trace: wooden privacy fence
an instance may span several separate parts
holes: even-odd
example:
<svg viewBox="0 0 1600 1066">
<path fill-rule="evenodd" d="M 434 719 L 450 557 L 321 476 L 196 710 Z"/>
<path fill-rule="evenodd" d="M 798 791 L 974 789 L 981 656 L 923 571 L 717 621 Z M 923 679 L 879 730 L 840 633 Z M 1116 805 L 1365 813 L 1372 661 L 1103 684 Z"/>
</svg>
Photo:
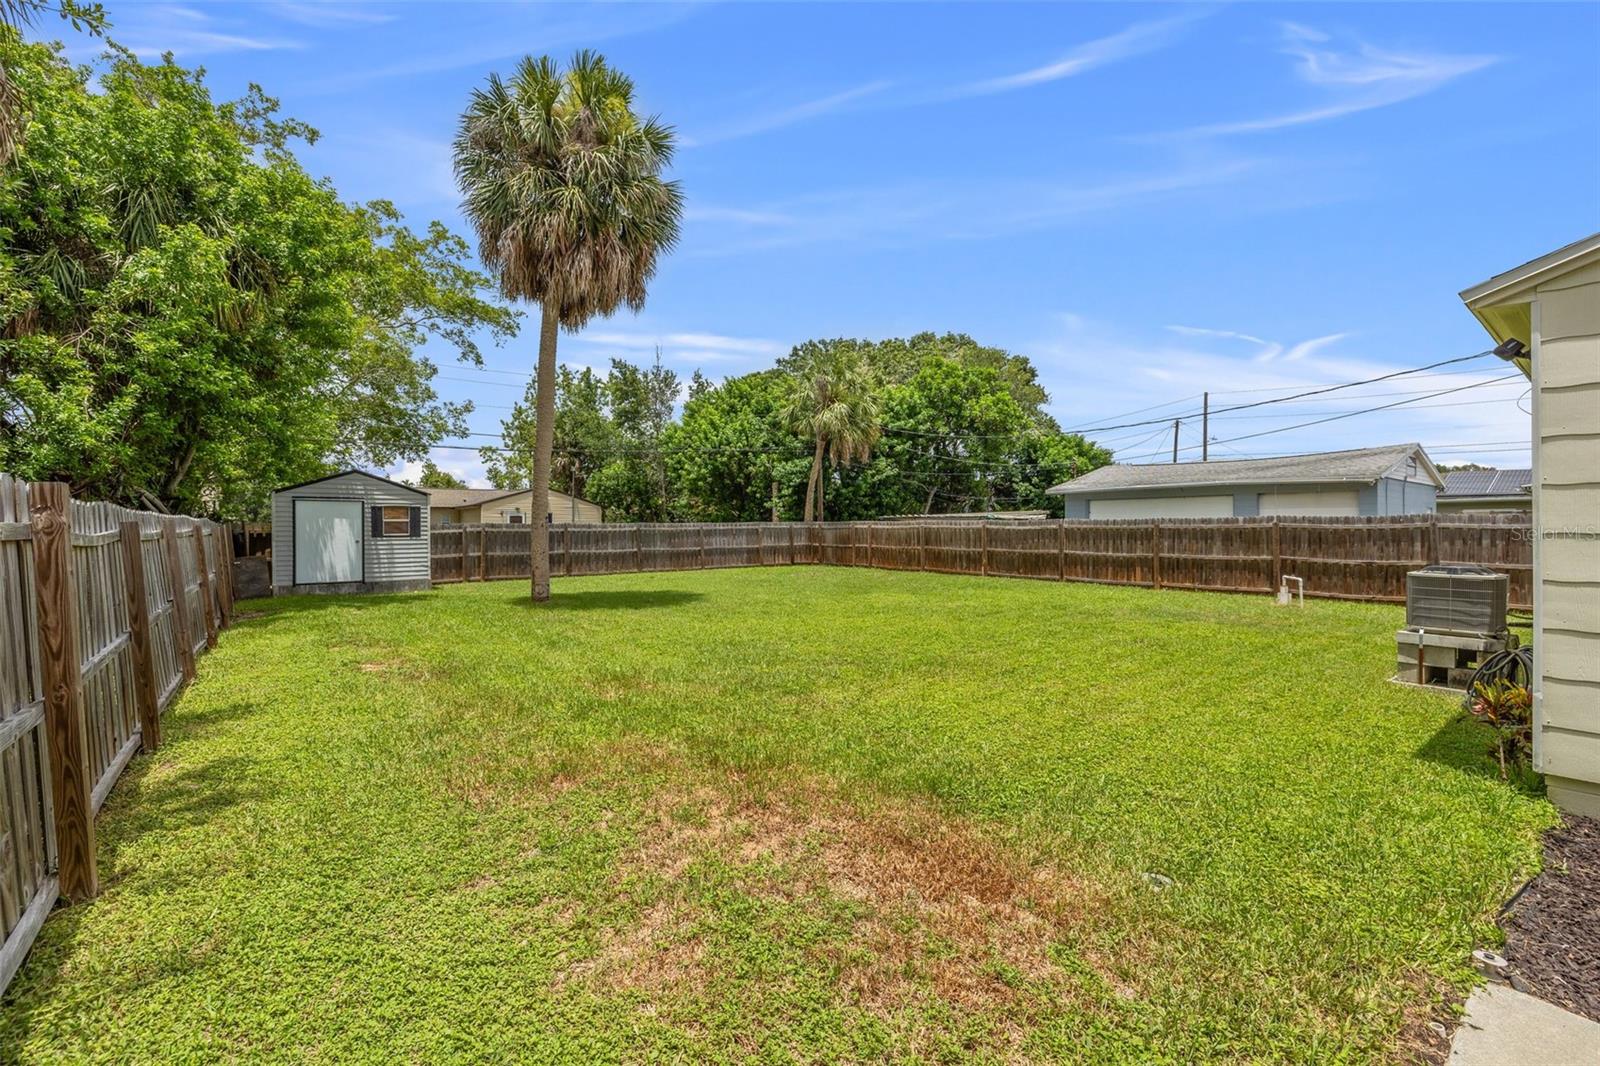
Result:
<svg viewBox="0 0 1600 1066">
<path fill-rule="evenodd" d="M 1511 605 L 1529 610 L 1532 600 L 1532 538 L 1528 515 L 1433 515 L 1365 518 L 1291 517 L 1153 520 L 959 521 L 697 524 L 575 524 L 550 527 L 552 574 L 574 575 L 747 566 L 823 564 L 1232 592 L 1274 592 L 1286 574 L 1304 579 L 1307 596 L 1382 602 L 1404 602 L 1406 572 L 1431 563 L 1476 563 L 1509 575 Z M 531 528 L 511 525 L 440 526 L 432 530 L 432 579 L 438 583 L 529 577 Z"/>
<path fill-rule="evenodd" d="M 80 901 L 98 894 L 94 818 L 133 754 L 158 746 L 161 714 L 195 672 L 195 656 L 211 646 L 232 617 L 231 547 L 222 527 L 212 522 L 72 500 L 65 484 L 20 482 L 0 473 L 0 991 L 4 990 L 57 898 Z"/>
</svg>

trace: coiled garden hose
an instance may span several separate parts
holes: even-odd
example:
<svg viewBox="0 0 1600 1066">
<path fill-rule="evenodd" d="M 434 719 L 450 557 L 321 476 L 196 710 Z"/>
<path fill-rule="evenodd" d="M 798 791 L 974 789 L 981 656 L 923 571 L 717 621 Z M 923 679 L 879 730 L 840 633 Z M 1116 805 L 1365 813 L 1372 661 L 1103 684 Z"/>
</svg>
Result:
<svg viewBox="0 0 1600 1066">
<path fill-rule="evenodd" d="M 1463 700 L 1464 709 L 1471 709 L 1479 684 L 1490 685 L 1497 681 L 1503 680 L 1524 687 L 1530 687 L 1532 674 L 1532 645 L 1496 651 L 1485 658 L 1472 675 Z"/>
</svg>

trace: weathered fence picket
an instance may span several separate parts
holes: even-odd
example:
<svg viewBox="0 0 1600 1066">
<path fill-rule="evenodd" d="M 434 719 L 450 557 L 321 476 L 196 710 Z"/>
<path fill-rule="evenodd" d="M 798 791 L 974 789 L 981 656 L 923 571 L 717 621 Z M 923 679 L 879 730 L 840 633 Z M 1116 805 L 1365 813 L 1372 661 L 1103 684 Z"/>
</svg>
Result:
<svg viewBox="0 0 1600 1066">
<path fill-rule="evenodd" d="M 192 658 L 232 616 L 231 550 L 220 526 L 203 520 L 175 519 L 107 504 L 74 500 L 63 483 L 22 483 L 0 473 L 0 992 L 6 987 L 58 898 L 77 902 L 99 893 L 94 817 L 135 752 L 159 745 L 159 716 L 193 672 Z"/>
<path fill-rule="evenodd" d="M 1501 515 L 1422 515 L 1375 518 L 1292 517 L 1138 520 L 1000 521 L 953 520 L 799 523 L 566 524 L 550 527 L 552 573 L 574 575 L 728 567 L 819 564 L 1228 592 L 1273 592 L 1285 574 L 1305 578 L 1307 596 L 1403 603 L 1405 572 L 1432 562 L 1478 563 L 1509 575 L 1512 606 L 1531 607 L 1531 533 L 1526 514 Z M 435 583 L 529 577 L 532 528 L 527 526 L 439 526 L 431 532 Z"/>
</svg>

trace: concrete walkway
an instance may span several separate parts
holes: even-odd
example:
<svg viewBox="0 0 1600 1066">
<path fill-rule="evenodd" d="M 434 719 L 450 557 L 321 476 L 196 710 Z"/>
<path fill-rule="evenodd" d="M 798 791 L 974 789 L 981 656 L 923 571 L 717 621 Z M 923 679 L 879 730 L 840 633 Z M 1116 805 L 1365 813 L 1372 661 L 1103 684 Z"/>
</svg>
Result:
<svg viewBox="0 0 1600 1066">
<path fill-rule="evenodd" d="M 1476 990 L 1466 1003 L 1466 1015 L 1454 1037 L 1449 1063 L 1453 1066 L 1600 1066 L 1600 1024 L 1569 1012 L 1503 984 L 1490 983 Z"/>
</svg>

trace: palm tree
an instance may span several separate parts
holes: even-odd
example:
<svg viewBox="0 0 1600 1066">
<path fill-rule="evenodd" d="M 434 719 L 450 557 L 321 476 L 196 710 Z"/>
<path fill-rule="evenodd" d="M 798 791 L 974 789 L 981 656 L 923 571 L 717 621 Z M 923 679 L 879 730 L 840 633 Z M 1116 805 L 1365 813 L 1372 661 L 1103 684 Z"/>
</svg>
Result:
<svg viewBox="0 0 1600 1066">
<path fill-rule="evenodd" d="M 866 460 L 880 435 L 879 404 L 872 376 L 860 358 L 843 349 L 830 349 L 815 354 L 794 368 L 782 417 L 790 429 L 814 442 L 813 458 L 806 491 L 803 521 L 823 521 L 825 502 L 823 463 L 825 456 L 837 466 Z"/>
<path fill-rule="evenodd" d="M 597 315 L 609 315 L 623 304 L 640 310 L 659 255 L 676 244 L 683 201 L 678 185 L 660 177 L 673 154 L 673 131 L 655 118 L 642 119 L 633 113 L 633 83 L 596 53 L 581 50 L 563 73 L 552 59 L 524 57 L 508 82 L 492 74 L 486 86 L 475 91 L 460 121 L 454 145 L 454 170 L 464 196 L 463 209 L 477 231 L 481 259 L 496 274 L 505 297 L 537 302 L 541 309 L 532 510 L 533 600 L 540 603 L 549 599 L 548 497 L 553 433 L 558 329 L 576 330 Z"/>
</svg>

